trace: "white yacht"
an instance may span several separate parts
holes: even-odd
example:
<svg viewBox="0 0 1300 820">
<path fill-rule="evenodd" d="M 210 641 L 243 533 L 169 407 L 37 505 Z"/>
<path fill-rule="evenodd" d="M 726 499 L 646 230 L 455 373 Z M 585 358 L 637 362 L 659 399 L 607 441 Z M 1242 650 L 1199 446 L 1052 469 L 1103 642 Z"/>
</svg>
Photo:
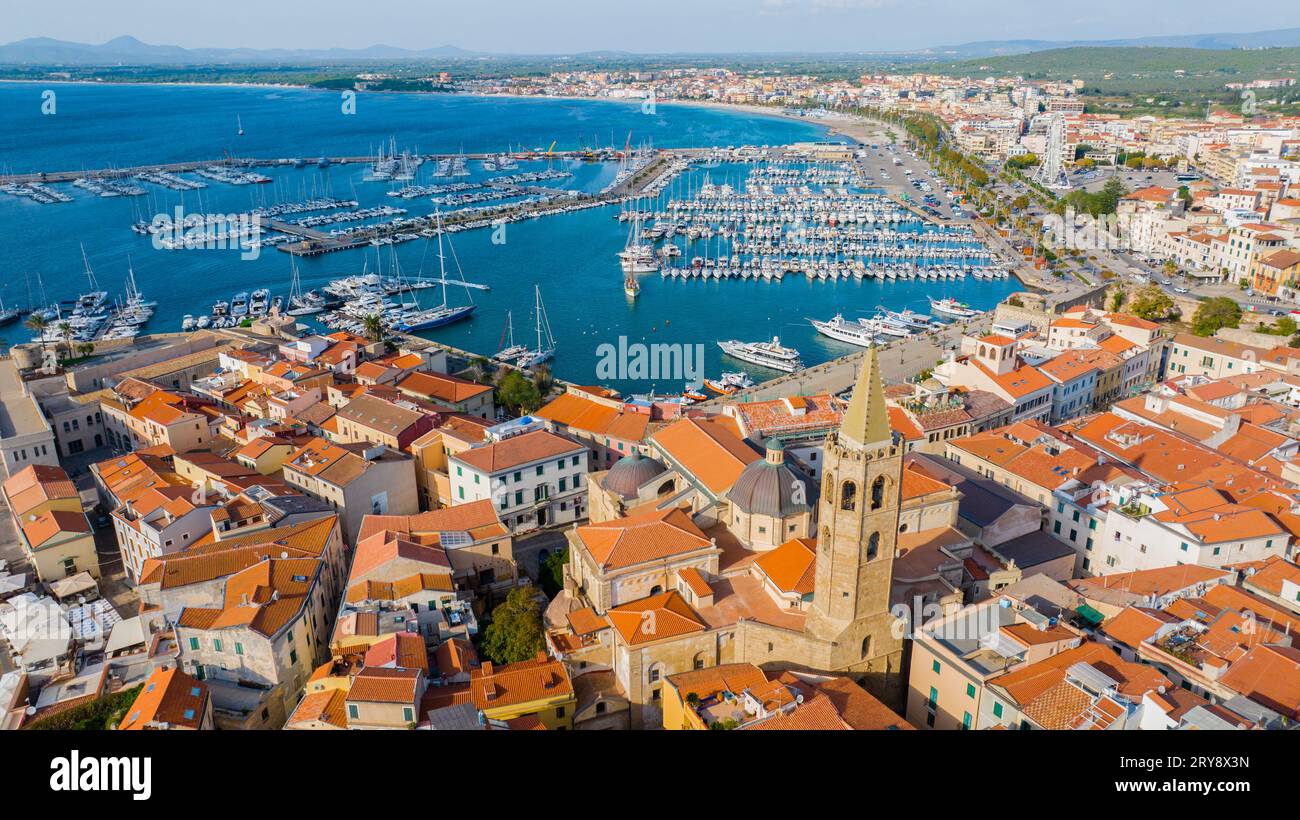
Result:
<svg viewBox="0 0 1300 820">
<path fill-rule="evenodd" d="M 844 319 L 840 313 L 827 322 L 809 318 L 810 322 L 818 333 L 841 342 L 867 347 L 873 346 L 876 342 L 876 334 L 868 327 L 862 324 Z"/>
<path fill-rule="evenodd" d="M 779 338 L 774 336 L 770 342 L 759 342 L 751 343 L 734 340 L 718 341 L 717 343 L 724 353 L 736 359 L 783 372 L 793 372 L 802 368 L 803 364 L 799 357 L 799 352 L 792 348 L 783 347 L 780 343 Z"/>
</svg>

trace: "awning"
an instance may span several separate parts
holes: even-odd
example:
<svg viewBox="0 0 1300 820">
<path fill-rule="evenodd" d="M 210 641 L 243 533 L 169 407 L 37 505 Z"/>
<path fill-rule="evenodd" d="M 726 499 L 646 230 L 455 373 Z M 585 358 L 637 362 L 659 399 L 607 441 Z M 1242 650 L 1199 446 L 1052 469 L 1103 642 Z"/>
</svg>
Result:
<svg viewBox="0 0 1300 820">
<path fill-rule="evenodd" d="M 1094 626 L 1101 624 L 1105 619 L 1104 615 L 1086 603 L 1077 607 L 1075 611 L 1078 616 Z"/>
</svg>

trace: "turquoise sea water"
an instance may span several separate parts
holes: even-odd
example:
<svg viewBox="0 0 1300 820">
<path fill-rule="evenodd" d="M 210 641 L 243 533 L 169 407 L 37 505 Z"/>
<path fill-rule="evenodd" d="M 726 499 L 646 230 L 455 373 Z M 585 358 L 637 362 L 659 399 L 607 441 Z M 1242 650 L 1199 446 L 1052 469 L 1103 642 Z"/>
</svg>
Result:
<svg viewBox="0 0 1300 820">
<path fill-rule="evenodd" d="M 360 94 L 355 115 L 342 115 L 338 93 L 264 88 L 55 85 L 56 114 L 41 115 L 41 84 L 0 84 L 0 171 L 67 170 L 238 156 L 314 158 L 323 155 L 365 155 L 394 138 L 398 147 L 423 152 L 504 150 L 509 146 L 572 148 L 649 141 L 664 147 L 786 143 L 824 137 L 824 129 L 812 123 L 662 102 L 648 115 L 637 103 L 489 98 L 434 95 Z M 948 295 L 985 309 L 1016 288 L 1013 280 L 814 282 L 788 275 L 783 282 L 664 280 L 657 273 L 641 277 L 642 292 L 634 302 L 625 296 L 615 254 L 624 245 L 627 229 L 613 206 L 508 224 L 503 245 L 494 243 L 490 229 L 453 234 L 455 257 L 467 279 L 492 288 L 470 293 L 479 307 L 471 320 L 426 333 L 433 339 L 489 355 L 499 348 L 507 311 L 513 311 L 516 341 L 533 343 L 533 284 L 539 284 L 559 350 L 552 366 L 559 377 L 582 382 L 594 381 L 600 344 L 627 341 L 703 344 L 708 375 L 739 365 L 721 358 L 717 339 L 757 340 L 779 335 L 812 365 L 854 349 L 815 334 L 804 318 L 870 314 L 879 305 L 928 311 L 926 296 Z M 186 209 L 225 213 L 320 194 L 356 198 L 362 205 L 393 204 L 423 215 L 434 209 L 427 199 L 405 200 L 386 196 L 393 183 L 365 181 L 367 166 L 261 169 L 275 180 L 267 185 L 236 186 L 211 183 L 203 191 L 180 193 L 148 184 L 149 196 L 102 198 L 65 184 L 56 188 L 75 197 L 70 204 L 43 205 L 0 193 L 0 238 L 5 252 L 0 297 L 7 304 L 39 303 L 38 273 L 49 301 L 73 298 L 86 288 L 80 249 L 83 244 L 102 288 L 120 295 L 130 259 L 141 291 L 160 305 L 147 330 L 178 330 L 183 315 L 207 313 L 214 301 L 263 286 L 285 295 L 289 280 L 288 255 L 267 247 L 256 260 L 241 260 L 237 250 L 158 251 L 128 226 L 183 204 Z M 299 261 L 304 287 L 317 287 L 334 277 L 399 265 L 406 274 L 437 273 L 436 251 L 422 239 L 390 248 L 338 252 Z M 521 171 L 552 167 L 573 172 L 573 178 L 545 185 L 596 191 L 613 179 L 614 166 L 554 161 L 521 165 Z M 742 166 L 692 170 L 677 186 L 698 185 L 704 175 L 739 182 Z M 680 390 L 681 384 L 614 383 L 625 391 Z M 7 344 L 27 340 L 31 333 L 16 324 L 0 331 Z M 471 161 L 472 181 L 491 175 Z M 430 184 L 431 168 L 426 164 L 416 182 Z M 420 301 L 436 302 L 441 294 L 427 289 Z M 461 304 L 467 295 L 456 288 L 449 300 Z M 236 115 L 246 133 L 236 137 Z"/>
</svg>

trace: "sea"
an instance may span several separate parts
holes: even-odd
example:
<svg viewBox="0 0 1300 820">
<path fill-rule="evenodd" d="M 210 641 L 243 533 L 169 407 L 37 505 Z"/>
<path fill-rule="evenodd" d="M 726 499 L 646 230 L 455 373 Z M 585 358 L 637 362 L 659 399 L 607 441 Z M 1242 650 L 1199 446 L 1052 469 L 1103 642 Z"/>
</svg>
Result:
<svg viewBox="0 0 1300 820">
<path fill-rule="evenodd" d="M 683 104 L 362 92 L 350 100 L 338 92 L 271 87 L 0 83 L 0 174 L 94 169 L 231 157 L 302 158 L 307 165 L 256 169 L 273 182 L 239 186 L 209 181 L 202 190 L 179 192 L 148 183 L 145 197 L 101 197 L 66 183 L 54 186 L 74 201 L 45 205 L 0 192 L 0 243 L 4 256 L 0 302 L 22 308 L 70 300 L 89 289 L 87 263 L 101 289 L 120 296 L 130 268 L 142 293 L 158 307 L 145 332 L 179 331 L 184 316 L 208 314 L 214 302 L 262 287 L 287 297 L 291 274 L 289 255 L 265 246 L 254 260 L 237 249 L 164 250 L 129 226 L 174 211 L 227 213 L 325 195 L 354 199 L 363 207 L 387 204 L 424 216 L 436 208 L 428 197 L 409 200 L 387 195 L 401 185 L 474 181 L 515 171 L 489 172 L 472 160 L 465 180 L 432 179 L 433 163 L 425 163 L 411 183 L 368 180 L 368 164 L 317 166 L 318 156 L 370 156 L 382 147 L 421 153 L 570 150 L 586 147 L 714 147 L 775 145 L 832 138 L 818 121 Z M 928 297 L 950 296 L 980 309 L 990 308 L 1018 287 L 1015 280 L 814 281 L 790 274 L 782 280 L 678 280 L 643 274 L 638 298 L 627 298 L 616 256 L 628 237 L 615 205 L 450 234 L 444 262 L 450 277 L 486 285 L 489 290 L 448 288 L 448 303 L 477 305 L 471 319 L 420 334 L 470 352 L 490 355 L 502 348 L 509 314 L 516 343 L 536 346 L 535 288 L 539 287 L 556 352 L 550 368 L 562 380 L 610 385 L 627 393 L 680 393 L 674 373 L 656 380 L 608 378 L 608 351 L 635 345 L 673 345 L 703 354 L 704 376 L 743 368 L 760 381 L 778 374 L 725 358 L 716 341 L 779 339 L 812 365 L 850 353 L 856 348 L 816 334 L 807 319 L 870 316 L 880 306 L 929 313 Z M 361 248 L 297 260 L 303 288 L 318 288 L 334 278 L 364 272 L 438 276 L 437 242 L 422 239 L 393 246 Z M 595 193 L 611 183 L 618 166 L 554 158 L 521 163 L 518 171 L 559 170 L 572 176 L 533 184 Z M 663 196 L 685 195 L 706 181 L 742 186 L 750 166 L 733 164 L 688 170 Z M 26 342 L 32 335 L 19 322 L 0 329 L 4 344 Z M 444 299 L 441 287 L 417 292 L 426 306 Z M 924 232 L 932 227 L 917 221 L 904 229 Z"/>
</svg>

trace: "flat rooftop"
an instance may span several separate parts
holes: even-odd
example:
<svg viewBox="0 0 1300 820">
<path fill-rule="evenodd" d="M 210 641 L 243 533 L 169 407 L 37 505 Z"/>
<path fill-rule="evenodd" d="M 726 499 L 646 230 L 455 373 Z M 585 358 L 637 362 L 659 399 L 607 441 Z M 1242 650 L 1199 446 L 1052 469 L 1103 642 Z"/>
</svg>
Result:
<svg viewBox="0 0 1300 820">
<path fill-rule="evenodd" d="M 15 364 L 12 359 L 0 361 L 0 440 L 50 429 L 34 398 L 23 393 L 22 384 Z"/>
</svg>

